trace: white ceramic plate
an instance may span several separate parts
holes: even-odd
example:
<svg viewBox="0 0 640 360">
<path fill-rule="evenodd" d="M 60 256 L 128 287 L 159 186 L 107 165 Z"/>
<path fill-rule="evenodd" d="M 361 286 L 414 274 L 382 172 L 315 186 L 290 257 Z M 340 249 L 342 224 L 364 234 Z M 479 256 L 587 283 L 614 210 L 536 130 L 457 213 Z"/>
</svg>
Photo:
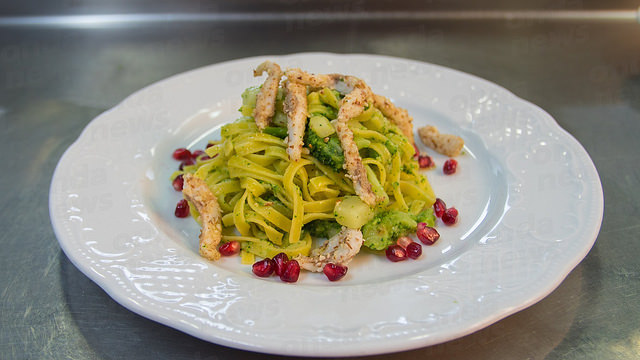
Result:
<svg viewBox="0 0 640 360">
<path fill-rule="evenodd" d="M 243 59 L 209 66 L 169 78 L 141 90 L 92 121 L 59 161 L 50 187 L 50 213 L 60 245 L 74 264 L 118 302 L 139 314 L 208 341 L 237 348 L 277 354 L 327 356 L 377 354 L 427 346 L 469 334 L 534 303 L 550 293 L 585 256 L 595 241 L 603 214 L 602 189 L 594 166 L 584 149 L 543 110 L 480 78 L 435 65 L 391 57 L 313 53 Z M 461 135 L 467 144 L 455 176 L 443 176 L 440 169 L 445 157 L 435 156 L 439 169 L 427 173 L 437 195 L 460 210 L 459 224 L 449 227 L 439 224 L 442 237 L 436 245 L 424 248 L 422 259 L 393 264 L 383 257 L 365 254 L 352 263 L 347 277 L 336 283 L 329 283 L 322 274 L 303 274 L 296 285 L 256 278 L 250 273 L 250 266 L 241 266 L 237 257 L 211 263 L 197 255 L 198 226 L 190 219 L 176 219 L 172 213 L 180 194 L 173 190 L 167 178 L 177 165 L 170 157 L 174 147 L 199 148 L 219 135 L 219 126 L 236 118 L 242 90 L 263 80 L 252 77 L 252 69 L 267 57 L 285 67 L 297 66 L 313 72 L 354 74 L 366 80 L 375 92 L 386 95 L 413 115 L 416 127 L 434 123 L 443 132 Z"/>
</svg>

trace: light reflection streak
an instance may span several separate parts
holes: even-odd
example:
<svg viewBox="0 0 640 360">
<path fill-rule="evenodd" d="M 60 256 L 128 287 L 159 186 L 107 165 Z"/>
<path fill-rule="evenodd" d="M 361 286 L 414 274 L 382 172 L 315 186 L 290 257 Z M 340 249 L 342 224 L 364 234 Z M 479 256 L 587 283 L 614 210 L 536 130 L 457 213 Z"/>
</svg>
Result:
<svg viewBox="0 0 640 360">
<path fill-rule="evenodd" d="M 0 27 L 47 27 L 70 28 L 112 28 L 129 25 L 142 25 L 152 23 L 237 22 L 268 22 L 299 21 L 303 19 L 307 21 L 412 21 L 438 20 L 465 21 L 481 20 L 514 21 L 526 20 L 557 21 L 597 21 L 640 22 L 640 8 L 624 10 L 529 10 L 511 11 L 507 10 L 455 11 L 394 11 L 386 12 L 382 11 L 340 12 L 260 12 L 192 13 L 150 13 L 128 14 L 74 15 L 18 16 L 6 16 L 0 17 Z"/>
</svg>

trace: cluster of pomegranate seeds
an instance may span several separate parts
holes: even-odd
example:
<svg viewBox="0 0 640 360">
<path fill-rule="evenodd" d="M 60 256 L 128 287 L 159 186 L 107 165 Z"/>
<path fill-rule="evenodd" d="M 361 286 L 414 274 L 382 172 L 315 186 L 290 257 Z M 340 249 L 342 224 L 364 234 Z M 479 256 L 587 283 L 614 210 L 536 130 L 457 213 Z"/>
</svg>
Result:
<svg viewBox="0 0 640 360">
<path fill-rule="evenodd" d="M 183 200 L 178 201 L 174 213 L 176 217 L 183 218 L 187 217 L 189 214 L 189 207 L 188 203 L 185 199 L 181 199 Z"/>
<path fill-rule="evenodd" d="M 345 266 L 338 265 L 333 263 L 329 263 L 324 266 L 323 271 L 323 272 L 330 281 L 335 281 L 339 280 L 345 276 L 348 270 L 349 269 Z"/>
<path fill-rule="evenodd" d="M 446 175 L 451 175 L 455 173 L 457 168 L 457 161 L 454 159 L 450 159 L 446 160 L 443 166 L 443 173 Z"/>
<path fill-rule="evenodd" d="M 300 273 L 300 267 L 297 260 L 289 260 L 288 256 L 283 252 L 273 257 L 273 259 L 266 258 L 257 262 L 252 265 L 252 271 L 256 276 L 263 277 L 268 277 L 275 273 L 283 281 L 292 283 L 297 281 Z"/>
<path fill-rule="evenodd" d="M 422 222 L 417 225 L 416 233 L 418 238 L 423 244 L 428 245 L 433 245 L 440 237 L 440 235 L 436 229 L 427 225 L 427 224 Z"/>
<path fill-rule="evenodd" d="M 433 206 L 435 215 L 439 218 L 441 218 L 444 223 L 449 226 L 454 225 L 457 221 L 458 211 L 455 207 L 447 208 L 445 203 L 439 198 L 437 198 Z"/>
<path fill-rule="evenodd" d="M 420 257 L 422 253 L 422 249 L 421 245 L 413 241 L 410 237 L 402 236 L 396 242 L 396 244 L 392 245 L 388 248 L 387 247 L 386 255 L 388 259 L 394 262 L 402 261 L 408 259 L 406 258 L 416 259 Z"/>
<path fill-rule="evenodd" d="M 173 151 L 172 157 L 176 160 L 180 161 L 179 170 L 183 170 L 185 166 L 194 165 L 198 159 L 201 161 L 212 159 L 202 150 L 196 150 L 192 152 L 185 148 L 179 148 Z M 207 148 L 213 144 L 207 144 Z"/>
<path fill-rule="evenodd" d="M 276 267 L 275 261 L 269 258 L 264 259 L 256 262 L 252 265 L 252 271 L 256 276 L 261 277 L 267 277 L 271 276 L 274 272 Z"/>
<path fill-rule="evenodd" d="M 239 253 L 241 247 L 239 242 L 234 240 L 234 241 L 227 242 L 220 245 L 218 249 L 221 255 L 224 256 L 230 256 L 235 255 Z"/>
<path fill-rule="evenodd" d="M 454 207 L 450 207 L 452 208 L 448 208 L 442 216 L 442 220 L 445 224 L 449 226 L 453 225 L 457 222 L 458 212 L 456 208 Z"/>
</svg>

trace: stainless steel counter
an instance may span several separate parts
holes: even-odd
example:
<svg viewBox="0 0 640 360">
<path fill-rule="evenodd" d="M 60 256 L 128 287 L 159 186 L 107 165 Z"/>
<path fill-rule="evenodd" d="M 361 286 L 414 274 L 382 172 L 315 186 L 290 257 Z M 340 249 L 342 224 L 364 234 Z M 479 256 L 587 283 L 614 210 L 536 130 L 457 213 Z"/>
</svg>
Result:
<svg viewBox="0 0 640 360">
<path fill-rule="evenodd" d="M 605 212 L 600 234 L 591 252 L 553 293 L 536 304 L 474 334 L 436 346 L 406 352 L 370 357 L 380 359 L 442 358 L 447 359 L 640 359 L 640 144 L 640 24 L 632 22 L 633 11 L 589 21 L 589 16 L 545 19 L 545 14 L 522 13 L 516 17 L 500 12 L 477 20 L 453 11 L 440 20 L 435 12 L 416 12 L 412 7 L 389 18 L 382 15 L 349 17 L 353 11 L 363 14 L 364 2 L 328 3 L 329 7 L 312 15 L 229 13 L 214 12 L 220 7 L 199 3 L 189 10 L 211 15 L 82 18 L 74 17 L 13 17 L 21 12 L 9 9 L 0 22 L 0 146 L 4 168 L 0 181 L 2 212 L 0 242 L 0 359 L 252 359 L 277 358 L 210 344 L 136 315 L 119 305 L 71 264 L 59 247 L 48 219 L 48 188 L 56 162 L 89 121 L 136 90 L 168 76 L 211 63 L 248 56 L 313 51 L 383 54 L 430 62 L 465 71 L 495 82 L 545 109 L 588 150 L 599 172 L 605 195 Z M 578 2 L 577 10 L 589 10 L 588 2 Z M 324 16 L 322 11 L 340 11 L 341 16 Z M 447 10 L 442 2 L 435 2 L 434 7 Z M 384 2 L 376 2 L 380 9 L 391 6 Z M 621 9 L 634 9 L 628 0 Z"/>
</svg>

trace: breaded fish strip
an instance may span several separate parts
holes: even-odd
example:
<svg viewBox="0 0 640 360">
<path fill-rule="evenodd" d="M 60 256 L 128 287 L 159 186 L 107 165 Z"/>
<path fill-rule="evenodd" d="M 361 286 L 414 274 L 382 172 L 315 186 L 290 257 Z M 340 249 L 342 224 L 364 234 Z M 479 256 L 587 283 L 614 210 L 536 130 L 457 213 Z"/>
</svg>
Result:
<svg viewBox="0 0 640 360">
<path fill-rule="evenodd" d="M 285 71 L 285 75 L 289 81 L 305 85 L 310 87 L 314 89 L 320 89 L 325 87 L 334 88 L 335 86 L 344 76 L 339 74 L 312 74 L 302 70 L 298 68 L 290 68 Z"/>
<path fill-rule="evenodd" d="M 418 129 L 418 133 L 420 138 L 423 143 L 438 152 L 450 157 L 454 157 L 459 155 L 464 145 L 464 140 L 459 136 L 448 134 L 441 134 L 435 126 L 426 126 Z"/>
<path fill-rule="evenodd" d="M 373 94 L 374 105 L 383 113 L 383 115 L 391 120 L 402 132 L 409 140 L 411 144 L 414 144 L 413 119 L 409 114 L 407 110 L 402 108 L 397 107 L 387 98 L 381 95 Z"/>
<path fill-rule="evenodd" d="M 265 61 L 259 65 L 254 71 L 254 76 L 256 77 L 261 75 L 266 71 L 268 75 L 259 92 L 256 99 L 256 106 L 253 113 L 256 124 L 260 130 L 261 130 L 268 126 L 270 119 L 275 115 L 275 106 L 277 93 L 280 81 L 283 74 L 279 65 L 269 61 Z"/>
<path fill-rule="evenodd" d="M 288 141 L 287 152 L 291 161 L 298 161 L 301 157 L 302 149 L 307 117 L 307 97 L 306 86 L 295 82 L 286 81 L 285 85 L 286 91 L 286 95 L 284 103 L 284 111 L 287 116 L 288 135 L 287 140 Z"/>
<path fill-rule="evenodd" d="M 200 214 L 202 226 L 201 232 L 199 238 L 199 254 L 209 260 L 218 260 L 221 256 L 217 249 L 222 237 L 222 228 L 221 211 L 217 199 L 203 180 L 191 174 L 184 174 L 184 186 L 182 191 L 184 196 L 190 203 L 194 205 Z"/>
<path fill-rule="evenodd" d="M 364 107 L 366 103 L 366 91 L 359 88 L 356 88 L 342 99 L 336 123 L 336 131 L 344 152 L 345 160 L 344 166 L 347 172 L 347 176 L 352 180 L 356 194 L 368 205 L 372 207 L 382 200 L 375 195 L 367 176 L 366 171 L 361 159 L 358 148 L 353 138 L 353 133 L 348 126 L 348 121 L 353 118 L 359 115 L 364 111 Z"/>
<path fill-rule="evenodd" d="M 300 255 L 295 258 L 303 269 L 314 272 L 321 272 L 326 264 L 331 263 L 338 265 L 344 266 L 350 262 L 359 252 L 364 241 L 362 233 L 359 230 L 343 227 L 341 231 L 331 238 L 325 241 L 322 246 L 311 251 L 310 256 L 304 256 Z"/>
</svg>

